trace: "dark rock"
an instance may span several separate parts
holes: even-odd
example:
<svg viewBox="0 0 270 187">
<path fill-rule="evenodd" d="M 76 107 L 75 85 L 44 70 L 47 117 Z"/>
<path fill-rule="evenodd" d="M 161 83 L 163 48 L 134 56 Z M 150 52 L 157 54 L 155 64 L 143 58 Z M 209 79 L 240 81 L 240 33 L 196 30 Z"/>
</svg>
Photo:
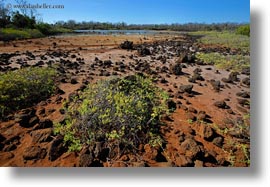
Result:
<svg viewBox="0 0 270 187">
<path fill-rule="evenodd" d="M 5 146 L 3 150 L 5 152 L 9 152 L 14 150 L 18 147 L 14 144 L 9 144 Z"/>
<path fill-rule="evenodd" d="M 35 66 L 41 66 L 45 64 L 44 61 L 40 61 L 36 63 Z"/>
<path fill-rule="evenodd" d="M 177 60 L 177 63 L 195 63 L 195 58 L 196 60 L 195 56 L 196 55 L 194 55 L 183 53 L 182 52 Z"/>
<path fill-rule="evenodd" d="M 243 91 L 245 92 L 239 92 L 235 94 L 238 96 L 244 98 L 250 98 L 250 96 L 249 92 Z"/>
<path fill-rule="evenodd" d="M 212 79 L 211 81 L 210 79 L 210 83 L 215 91 L 219 92 L 221 87 L 221 85 L 220 81 L 216 81 Z"/>
<path fill-rule="evenodd" d="M 72 78 L 70 82 L 72 83 L 70 84 L 77 84 L 79 82 L 74 78 Z"/>
<path fill-rule="evenodd" d="M 59 109 L 60 114 L 64 115 L 66 113 L 65 109 L 61 108 L 62 109 Z"/>
<path fill-rule="evenodd" d="M 210 140 L 212 139 L 214 135 L 214 131 L 213 130 L 210 126 L 206 125 L 201 125 L 200 128 L 200 136 L 206 140 Z"/>
<path fill-rule="evenodd" d="M 31 134 L 33 143 L 37 143 L 48 142 L 52 140 L 53 131 L 50 127 L 49 129 L 44 129 L 32 131 L 30 134 Z"/>
<path fill-rule="evenodd" d="M 56 160 L 58 158 L 64 153 L 68 150 L 67 149 L 64 145 L 63 138 L 63 136 L 57 136 L 55 140 L 52 143 L 49 149 L 49 160 L 52 161 Z"/>
<path fill-rule="evenodd" d="M 113 63 L 112 62 L 111 60 L 105 60 L 103 63 L 104 66 L 108 68 L 109 67 L 111 67 Z"/>
<path fill-rule="evenodd" d="M 188 110 L 190 112 L 196 114 L 197 112 L 197 110 L 195 108 L 191 107 L 189 107 Z"/>
<path fill-rule="evenodd" d="M 6 139 L 1 133 L 0 136 L 0 143 L 5 141 Z"/>
<path fill-rule="evenodd" d="M 251 78 L 247 77 L 243 79 L 242 78 L 242 83 L 248 86 L 250 86 L 250 79 Z"/>
<path fill-rule="evenodd" d="M 246 75 L 250 75 L 250 68 L 248 67 L 244 68 L 243 68 L 241 72 L 241 73 Z"/>
<path fill-rule="evenodd" d="M 42 158 L 46 157 L 43 155 L 46 155 L 46 150 L 41 148 L 40 146 L 30 146 L 32 147 L 27 147 L 24 151 L 23 156 L 24 160 L 42 159 Z"/>
<path fill-rule="evenodd" d="M 36 116 L 35 115 L 36 110 L 32 109 L 23 109 L 25 110 L 21 110 L 18 114 L 17 112 L 14 117 L 15 117 L 15 122 L 19 123 L 21 126 L 26 127 L 31 127 L 32 123 L 30 126 L 29 122 L 30 120 L 33 122 L 33 118 L 32 120 L 30 119 Z"/>
<path fill-rule="evenodd" d="M 197 116 L 197 120 L 200 121 L 206 121 L 207 117 L 207 115 L 205 111 L 199 111 L 198 115 Z"/>
<path fill-rule="evenodd" d="M 3 163 L 5 163 L 9 160 L 13 158 L 14 158 L 14 154 L 11 152 L 0 152 L 0 156 L 2 164 Z"/>
<path fill-rule="evenodd" d="M 186 92 L 187 93 L 192 93 L 193 85 L 182 85 L 179 87 L 179 91 L 182 93 Z"/>
<path fill-rule="evenodd" d="M 120 48 L 123 49 L 132 50 L 133 48 L 133 42 L 131 41 L 124 41 L 124 42 L 120 44 Z"/>
<path fill-rule="evenodd" d="M 164 84 L 169 82 L 165 79 L 165 78 L 161 78 L 160 83 Z"/>
<path fill-rule="evenodd" d="M 217 137 L 213 139 L 212 143 L 217 146 L 220 147 L 222 147 L 223 143 L 223 138 L 221 137 Z"/>
<path fill-rule="evenodd" d="M 188 82 L 195 83 L 196 83 L 196 79 L 194 77 L 190 77 L 189 79 L 188 77 Z"/>
<path fill-rule="evenodd" d="M 65 93 L 65 91 L 61 90 L 63 89 L 58 88 L 57 89 L 56 93 L 60 95 L 66 94 Z"/>
<path fill-rule="evenodd" d="M 53 127 L 53 122 L 49 119 L 44 119 L 40 120 L 38 124 L 34 127 L 34 130 L 40 129 L 51 128 Z"/>
<path fill-rule="evenodd" d="M 198 73 L 194 73 L 192 77 L 192 79 L 202 81 L 206 80 Z"/>
<path fill-rule="evenodd" d="M 151 55 L 151 53 L 149 49 L 145 47 L 140 48 L 138 49 L 138 53 L 140 56 L 144 56 Z"/>
<path fill-rule="evenodd" d="M 229 80 L 232 80 L 230 81 L 235 82 L 239 80 L 237 76 L 240 74 L 237 72 L 231 72 L 229 75 Z"/>
<path fill-rule="evenodd" d="M 235 114 L 232 109 L 228 109 L 227 112 L 227 113 L 231 114 Z"/>
<path fill-rule="evenodd" d="M 226 78 L 222 78 L 221 80 L 226 83 L 232 83 L 232 81 L 230 79 Z"/>
<path fill-rule="evenodd" d="M 247 99 L 241 99 L 237 98 L 237 102 L 242 106 L 248 105 L 249 107 L 250 103 Z"/>
<path fill-rule="evenodd" d="M 181 64 L 177 63 L 176 63 L 172 65 L 170 65 L 170 72 L 175 75 L 181 75 L 182 73 L 182 69 Z"/>
<path fill-rule="evenodd" d="M 83 150 L 82 151 L 79 157 L 79 167 L 90 167 L 93 162 L 94 158 L 92 154 L 89 150 L 90 149 L 86 148 Z"/>
<path fill-rule="evenodd" d="M 196 157 L 202 150 L 201 149 L 195 140 L 191 138 L 187 138 L 184 142 L 182 142 L 180 146 L 183 151 L 185 152 L 185 156 L 190 157 L 191 159 Z"/>
<path fill-rule="evenodd" d="M 171 111 L 177 110 L 176 109 L 176 103 L 171 99 L 170 98 L 167 102 L 168 109 Z"/>
<path fill-rule="evenodd" d="M 203 71 L 199 68 L 195 68 L 193 71 L 194 74 L 198 74 Z"/>
<path fill-rule="evenodd" d="M 162 66 L 160 70 L 161 73 L 167 73 L 168 69 L 169 71 L 168 67 L 164 66 Z"/>
<path fill-rule="evenodd" d="M 185 135 L 183 134 L 179 136 L 179 142 L 182 143 L 185 139 Z"/>
<path fill-rule="evenodd" d="M 106 162 L 108 157 L 109 157 L 110 151 L 110 149 L 108 148 L 102 148 L 98 156 L 98 157 L 101 161 Z"/>
<path fill-rule="evenodd" d="M 214 104 L 214 106 L 219 107 L 217 108 L 227 109 L 228 107 L 226 103 L 224 102 L 226 101 L 216 101 Z"/>
<path fill-rule="evenodd" d="M 16 114 L 15 115 L 15 122 L 17 122 L 23 127 L 28 128 L 32 127 L 39 122 L 39 118 L 36 116 L 35 115 L 36 110 L 32 109 L 24 109 L 26 110 L 22 110 L 20 113 Z"/>
</svg>

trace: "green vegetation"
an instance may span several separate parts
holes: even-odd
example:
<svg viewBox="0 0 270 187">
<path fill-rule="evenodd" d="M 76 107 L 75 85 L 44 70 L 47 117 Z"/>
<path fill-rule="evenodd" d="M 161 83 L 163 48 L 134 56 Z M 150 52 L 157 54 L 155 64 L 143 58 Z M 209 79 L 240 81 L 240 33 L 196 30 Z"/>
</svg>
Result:
<svg viewBox="0 0 270 187">
<path fill-rule="evenodd" d="M 55 84 L 54 79 L 56 75 L 56 71 L 54 69 L 46 68 L 34 67 L 36 68 L 24 68 L 19 70 L 6 72 L 7 73 L 0 73 L 0 119 L 4 117 L 5 115 L 15 111 L 19 109 L 31 106 L 35 103 L 47 98 L 54 93 L 55 88 Z"/>
<path fill-rule="evenodd" d="M 160 120 L 163 114 L 168 113 L 167 103 L 168 95 L 163 91 L 154 85 L 150 79 L 137 75 L 133 75 L 122 78 L 100 81 L 94 84 L 90 84 L 81 94 L 65 107 L 67 115 L 63 124 L 59 123 L 55 124 L 55 133 L 63 134 L 65 143 L 69 146 L 69 151 L 78 151 L 84 146 L 94 146 L 96 142 L 103 142 L 108 149 L 113 150 L 115 147 L 122 152 L 130 151 L 135 153 L 138 149 L 139 145 L 148 143 L 153 146 L 162 145 L 162 139 L 159 133 Z"/>
<path fill-rule="evenodd" d="M 4 29 L 0 29 L 0 40 L 5 41 L 21 39 L 37 38 L 44 37 L 44 36 L 39 30 L 35 29 L 22 29 L 6 28 L 2 28 Z"/>
<path fill-rule="evenodd" d="M 236 31 L 237 35 L 238 34 L 249 36 L 250 36 L 250 25 L 245 25 L 238 27 Z"/>
<path fill-rule="evenodd" d="M 225 31 L 220 32 L 214 31 L 199 31 L 195 32 L 191 32 L 188 34 L 198 36 L 202 36 L 199 40 L 198 38 L 198 43 L 209 44 L 217 44 L 234 49 L 238 49 L 239 48 L 244 51 L 250 51 L 250 39 L 248 36 L 236 34 L 235 32 Z"/>
<path fill-rule="evenodd" d="M 53 26 L 49 24 L 45 23 L 37 23 L 35 27 L 41 32 L 45 35 L 54 35 L 64 33 L 68 33 L 72 32 L 72 30 L 56 26 Z"/>
<path fill-rule="evenodd" d="M 249 68 L 250 66 L 250 56 L 236 55 L 226 55 L 226 56 L 219 53 L 197 53 L 195 57 L 207 64 L 215 65 L 217 68 L 224 69 L 228 69 L 234 71 L 240 71 L 246 68 Z"/>
<path fill-rule="evenodd" d="M 244 35 L 240 35 L 235 32 L 223 31 L 224 32 L 210 31 L 199 31 L 195 32 L 191 32 L 188 34 L 196 36 L 200 36 L 202 37 L 198 39 L 197 43 L 200 43 L 208 45 L 218 45 L 226 47 L 233 49 L 239 49 L 244 52 L 249 52 L 250 50 L 250 39 L 249 37 Z M 238 55 L 226 55 L 216 52 L 211 52 L 209 53 L 197 53 L 196 56 L 198 59 L 206 63 L 206 64 L 210 64 L 214 65 L 218 68 L 224 69 L 228 69 L 234 71 L 240 71 L 246 68 L 250 68 L 250 56 Z"/>
<path fill-rule="evenodd" d="M 50 35 L 72 32 L 72 30 L 44 23 L 37 23 L 36 18 L 33 16 L 29 16 L 18 12 L 13 12 L 8 14 L 9 11 L 4 9 L 3 7 L 0 7 L 0 12 L 1 12 L 5 15 L 0 15 L 0 41 L 7 41 L 21 39 L 38 38 Z M 8 15 L 10 14 L 11 16 Z"/>
</svg>

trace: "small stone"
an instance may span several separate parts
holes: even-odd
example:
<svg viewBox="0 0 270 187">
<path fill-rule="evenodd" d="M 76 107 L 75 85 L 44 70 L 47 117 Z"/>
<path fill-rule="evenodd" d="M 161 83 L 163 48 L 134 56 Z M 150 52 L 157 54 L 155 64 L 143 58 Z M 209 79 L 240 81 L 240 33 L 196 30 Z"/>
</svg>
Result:
<svg viewBox="0 0 270 187">
<path fill-rule="evenodd" d="M 195 160 L 194 165 L 195 163 L 195 167 L 203 167 L 203 161 L 197 160 Z"/>
<path fill-rule="evenodd" d="M 214 107 L 215 106 L 219 108 L 225 109 L 228 108 L 227 103 L 226 105 L 225 101 L 217 101 L 214 103 Z"/>
<path fill-rule="evenodd" d="M 42 149 L 38 146 L 30 146 L 32 147 L 28 147 L 24 150 L 23 157 L 26 161 L 27 160 L 39 159 L 41 157 Z"/>
<path fill-rule="evenodd" d="M 179 87 L 179 91 L 183 93 L 186 92 L 187 93 L 191 93 L 193 88 L 193 85 L 182 85 Z"/>
<path fill-rule="evenodd" d="M 221 137 L 217 137 L 213 139 L 212 143 L 217 146 L 220 147 L 222 147 L 223 143 L 223 138 Z"/>
<path fill-rule="evenodd" d="M 8 144 L 10 145 L 6 145 L 3 150 L 5 152 L 9 152 L 14 150 L 18 147 L 14 144 Z"/>
<path fill-rule="evenodd" d="M 31 134 L 33 143 L 39 143 L 51 141 L 52 139 L 53 130 L 49 128 L 50 129 L 44 129 L 32 131 Z"/>
<path fill-rule="evenodd" d="M 205 140 L 209 140 L 212 139 L 214 135 L 214 131 L 213 130 L 210 126 L 206 125 L 201 125 L 200 128 L 199 132 L 200 131 L 201 138 L 202 136 Z"/>
<path fill-rule="evenodd" d="M 74 78 L 71 79 L 71 84 L 77 84 L 79 82 Z"/>
</svg>

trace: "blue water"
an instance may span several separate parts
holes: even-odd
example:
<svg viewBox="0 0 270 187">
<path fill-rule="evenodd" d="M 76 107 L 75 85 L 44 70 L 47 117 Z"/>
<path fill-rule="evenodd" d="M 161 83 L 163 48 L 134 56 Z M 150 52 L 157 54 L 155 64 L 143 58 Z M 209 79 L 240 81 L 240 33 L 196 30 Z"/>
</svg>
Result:
<svg viewBox="0 0 270 187">
<path fill-rule="evenodd" d="M 137 34 L 141 35 L 152 34 L 156 34 L 160 32 L 161 31 L 145 30 L 74 30 L 75 33 L 85 34 L 89 34 L 106 35 L 131 35 L 136 34 L 137 36 Z"/>
</svg>

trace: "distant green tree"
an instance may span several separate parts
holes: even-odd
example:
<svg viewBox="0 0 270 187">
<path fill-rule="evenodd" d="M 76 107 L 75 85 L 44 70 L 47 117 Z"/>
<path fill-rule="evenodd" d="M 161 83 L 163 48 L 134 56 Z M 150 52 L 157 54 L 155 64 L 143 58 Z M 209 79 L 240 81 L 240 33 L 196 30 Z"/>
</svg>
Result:
<svg viewBox="0 0 270 187">
<path fill-rule="evenodd" d="M 20 28 L 25 28 L 34 29 L 35 27 L 36 22 L 35 17 L 31 17 L 31 18 L 25 15 L 21 14 L 18 11 L 14 13 L 12 17 L 12 22 L 15 27 Z"/>
</svg>

